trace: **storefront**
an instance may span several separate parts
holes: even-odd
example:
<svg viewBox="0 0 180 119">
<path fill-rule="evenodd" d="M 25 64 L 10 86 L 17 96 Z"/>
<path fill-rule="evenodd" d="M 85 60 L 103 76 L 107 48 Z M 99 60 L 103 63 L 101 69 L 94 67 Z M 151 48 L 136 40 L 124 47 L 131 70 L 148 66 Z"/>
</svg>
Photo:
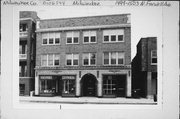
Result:
<svg viewBox="0 0 180 119">
<path fill-rule="evenodd" d="M 126 75 L 103 75 L 103 97 L 125 97 L 126 95 Z"/>
<path fill-rule="evenodd" d="M 41 75 L 40 77 L 39 75 L 40 83 L 40 96 L 56 96 L 54 95 L 61 96 L 75 96 L 75 78 L 76 80 L 75 76 L 71 76 L 67 75 L 68 76 L 54 75 Z"/>
</svg>

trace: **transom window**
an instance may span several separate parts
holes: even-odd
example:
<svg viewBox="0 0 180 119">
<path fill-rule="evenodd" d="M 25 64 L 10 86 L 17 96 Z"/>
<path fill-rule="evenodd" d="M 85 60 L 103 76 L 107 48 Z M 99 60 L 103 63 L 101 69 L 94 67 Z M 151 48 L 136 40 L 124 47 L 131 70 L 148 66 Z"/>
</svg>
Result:
<svg viewBox="0 0 180 119">
<path fill-rule="evenodd" d="M 151 64 L 153 65 L 157 65 L 157 50 L 152 50 L 151 53 Z"/>
<path fill-rule="evenodd" d="M 113 42 L 123 42 L 124 40 L 124 30 L 122 29 L 112 29 L 110 30 L 103 30 L 103 38 L 104 36 L 103 41 L 104 43 Z"/>
<path fill-rule="evenodd" d="M 124 63 L 124 53 L 122 52 L 104 52 L 104 58 L 103 56 L 104 65 L 123 65 Z"/>
<path fill-rule="evenodd" d="M 41 66 L 59 66 L 60 64 L 60 55 L 58 54 L 44 54 L 46 55 L 41 55 Z"/>
<path fill-rule="evenodd" d="M 58 44 L 56 45 L 60 44 L 60 32 L 51 32 L 49 33 L 42 33 L 42 44 L 45 45 L 51 45 Z"/>
<path fill-rule="evenodd" d="M 78 44 L 79 42 L 79 32 L 77 31 L 73 32 L 66 32 L 66 43 L 69 44 Z"/>
<path fill-rule="evenodd" d="M 83 40 L 84 38 L 83 42 L 86 43 L 96 43 L 96 31 L 83 31 Z"/>
<path fill-rule="evenodd" d="M 78 66 L 79 58 L 79 54 L 66 54 L 66 65 L 69 66 Z"/>
<path fill-rule="evenodd" d="M 96 65 L 96 53 L 84 53 L 83 56 L 83 65 Z"/>
</svg>

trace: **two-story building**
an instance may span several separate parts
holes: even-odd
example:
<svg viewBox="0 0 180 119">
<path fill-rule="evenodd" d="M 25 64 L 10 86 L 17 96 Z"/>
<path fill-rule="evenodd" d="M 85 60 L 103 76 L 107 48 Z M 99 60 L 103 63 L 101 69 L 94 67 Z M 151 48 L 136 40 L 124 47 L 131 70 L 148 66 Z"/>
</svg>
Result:
<svg viewBox="0 0 180 119">
<path fill-rule="evenodd" d="M 35 65 L 35 51 L 36 37 L 35 33 L 36 25 L 37 14 L 36 12 L 28 11 L 20 11 L 19 16 L 20 14 L 19 29 L 19 91 L 20 95 L 29 95 L 30 93 L 30 91 L 34 90 L 34 75 L 35 69 L 34 71 Z"/>
<path fill-rule="evenodd" d="M 155 37 L 148 37 L 146 38 L 141 38 L 137 45 L 137 53 L 133 60 L 132 61 L 132 88 L 133 90 L 137 90 L 138 88 L 139 94 L 142 97 L 149 98 L 153 98 L 154 95 L 157 95 L 157 38 Z"/>
<path fill-rule="evenodd" d="M 84 17 L 69 18 L 55 19 L 51 19 L 41 20 L 37 21 L 37 27 L 36 31 L 37 35 L 36 50 L 36 57 L 35 80 L 35 95 L 46 96 L 52 96 L 56 95 L 61 96 L 74 96 L 79 97 L 79 96 L 102 97 L 131 97 L 131 31 L 130 14 L 119 14 L 115 15 L 94 16 Z"/>
</svg>

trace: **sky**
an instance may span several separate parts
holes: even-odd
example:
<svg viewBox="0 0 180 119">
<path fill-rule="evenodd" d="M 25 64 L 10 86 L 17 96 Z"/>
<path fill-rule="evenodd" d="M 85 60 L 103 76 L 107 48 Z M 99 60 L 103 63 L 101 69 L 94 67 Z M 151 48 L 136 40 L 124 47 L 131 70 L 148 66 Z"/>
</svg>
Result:
<svg viewBox="0 0 180 119">
<path fill-rule="evenodd" d="M 133 59 L 136 53 L 136 46 L 139 40 L 143 37 L 157 37 L 157 40 L 160 40 L 162 37 L 162 8 L 160 7 L 126 7 L 106 6 L 95 7 L 73 6 L 63 6 L 59 7 L 55 6 L 57 7 L 37 7 L 36 9 L 32 9 L 30 10 L 36 11 L 40 19 L 46 19 L 63 18 L 76 17 L 91 16 L 102 15 L 121 14 L 130 13 L 131 15 L 131 59 Z"/>
</svg>

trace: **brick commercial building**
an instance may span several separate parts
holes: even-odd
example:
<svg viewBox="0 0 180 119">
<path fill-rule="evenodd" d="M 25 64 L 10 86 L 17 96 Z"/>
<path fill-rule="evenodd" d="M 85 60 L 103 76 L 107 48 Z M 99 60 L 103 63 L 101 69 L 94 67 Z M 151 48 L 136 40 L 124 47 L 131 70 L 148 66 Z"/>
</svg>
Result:
<svg viewBox="0 0 180 119">
<path fill-rule="evenodd" d="M 36 32 L 37 37 L 36 48 L 36 57 L 35 80 L 35 95 L 46 96 L 52 96 L 56 95 L 61 96 L 74 96 L 79 97 L 79 96 L 102 97 L 131 97 L 131 31 L 130 14 L 120 14 L 116 15 L 96 16 L 89 17 L 67 18 L 59 19 L 55 19 L 41 20 L 37 21 L 37 28 Z"/>
<path fill-rule="evenodd" d="M 138 44 L 137 45 L 137 53 L 132 62 L 132 89 L 135 90 L 139 91 L 139 95 L 142 97 L 151 98 L 155 95 L 157 95 L 157 38 L 155 37 L 149 37 L 145 38 L 141 38 Z"/>
<path fill-rule="evenodd" d="M 35 30 L 36 26 L 37 13 L 35 12 L 25 11 L 21 11 L 20 13 L 19 30 L 19 90 L 20 95 L 29 95 L 30 93 L 30 91 L 34 90 L 34 77 L 35 57 L 35 45 L 36 41 Z"/>
</svg>

